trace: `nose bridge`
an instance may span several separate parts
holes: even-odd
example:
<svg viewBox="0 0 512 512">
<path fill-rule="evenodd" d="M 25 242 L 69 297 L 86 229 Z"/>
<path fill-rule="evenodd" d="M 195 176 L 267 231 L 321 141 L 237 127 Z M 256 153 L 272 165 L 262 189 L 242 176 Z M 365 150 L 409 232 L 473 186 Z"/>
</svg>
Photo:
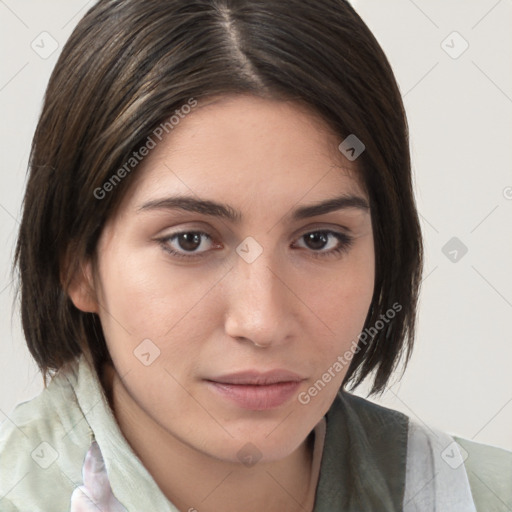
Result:
<svg viewBox="0 0 512 512">
<path fill-rule="evenodd" d="M 276 264 L 269 252 L 263 251 L 255 260 L 249 263 L 241 256 L 237 261 L 231 275 L 231 292 L 227 316 L 226 329 L 231 337 L 244 337 L 259 345 L 267 345 L 278 342 L 286 335 L 286 319 L 288 306 L 286 300 L 286 288 L 276 275 Z"/>
<path fill-rule="evenodd" d="M 271 262 L 266 258 L 260 256 L 259 261 L 257 260 L 250 264 L 239 262 L 240 270 L 238 276 L 239 284 L 249 296 L 247 297 L 253 297 L 254 301 L 260 305 L 260 308 L 264 308 L 277 299 L 276 294 L 278 290 L 277 282 L 275 274 L 272 270 Z"/>
</svg>

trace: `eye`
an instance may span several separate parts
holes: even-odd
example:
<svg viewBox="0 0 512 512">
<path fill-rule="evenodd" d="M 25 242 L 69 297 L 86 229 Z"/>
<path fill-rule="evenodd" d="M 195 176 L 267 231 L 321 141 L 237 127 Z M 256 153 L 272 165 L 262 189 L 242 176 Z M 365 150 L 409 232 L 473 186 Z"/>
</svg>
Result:
<svg viewBox="0 0 512 512">
<path fill-rule="evenodd" d="M 317 230 L 305 234 L 300 237 L 298 241 L 303 241 L 304 245 L 297 244 L 299 247 L 311 250 L 314 257 L 325 257 L 335 255 L 349 250 L 353 242 L 353 238 L 344 233 L 328 230 Z"/>
<path fill-rule="evenodd" d="M 219 244 L 214 244 L 211 236 L 207 233 L 199 231 L 184 231 L 182 232 L 176 233 L 161 239 L 159 241 L 165 251 L 176 257 L 189 258 L 199 257 L 212 248 L 219 247 Z"/>
<path fill-rule="evenodd" d="M 201 231 L 182 231 L 165 237 L 158 240 L 165 251 L 178 258 L 191 259 L 203 257 L 208 252 L 213 249 L 222 247 L 222 245 L 214 242 L 212 238 L 208 233 Z M 343 233 L 330 230 L 317 230 L 302 235 L 296 243 L 296 247 L 309 250 L 313 257 L 329 257 L 349 250 L 353 242 L 353 238 Z"/>
</svg>

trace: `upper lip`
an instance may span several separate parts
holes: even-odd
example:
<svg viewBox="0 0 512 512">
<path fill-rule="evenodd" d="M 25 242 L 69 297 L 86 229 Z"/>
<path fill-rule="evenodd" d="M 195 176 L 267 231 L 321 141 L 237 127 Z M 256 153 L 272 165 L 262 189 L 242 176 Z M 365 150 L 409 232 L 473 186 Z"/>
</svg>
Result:
<svg viewBox="0 0 512 512">
<path fill-rule="evenodd" d="M 302 377 L 296 373 L 287 370 L 279 369 L 272 370 L 263 372 L 255 370 L 242 371 L 234 373 L 223 375 L 217 377 L 206 379 L 207 380 L 222 384 L 241 385 L 268 385 L 285 382 L 298 382 L 304 380 L 304 377 Z"/>
</svg>

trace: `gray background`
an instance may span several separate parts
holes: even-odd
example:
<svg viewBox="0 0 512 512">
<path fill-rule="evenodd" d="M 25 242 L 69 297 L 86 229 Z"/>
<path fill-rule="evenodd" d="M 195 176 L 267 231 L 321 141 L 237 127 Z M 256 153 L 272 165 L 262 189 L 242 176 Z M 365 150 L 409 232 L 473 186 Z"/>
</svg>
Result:
<svg viewBox="0 0 512 512">
<path fill-rule="evenodd" d="M 417 346 L 407 371 L 378 402 L 398 409 L 422 422 L 463 437 L 512 449 L 512 331 L 512 173 L 511 169 L 512 115 L 512 0 L 358 0 L 353 3 L 383 47 L 395 71 L 403 95 L 409 119 L 416 193 L 426 245 L 426 268 L 422 288 Z M 93 3 L 80 0 L 0 0 L 0 110 L 1 114 L 0 265 L 0 421 L 8 419 L 14 404 L 32 397 L 42 389 L 42 380 L 24 345 L 17 307 L 13 311 L 14 291 L 10 269 L 22 198 L 29 150 L 47 80 L 62 46 L 80 18 Z M 59 48 L 49 56 L 54 44 Z"/>
</svg>

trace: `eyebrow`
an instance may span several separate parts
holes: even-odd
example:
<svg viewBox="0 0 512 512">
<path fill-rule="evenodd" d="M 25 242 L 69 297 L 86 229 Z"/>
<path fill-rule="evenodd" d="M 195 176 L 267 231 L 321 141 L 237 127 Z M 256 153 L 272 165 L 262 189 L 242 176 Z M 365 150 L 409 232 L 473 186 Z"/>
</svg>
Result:
<svg viewBox="0 0 512 512">
<path fill-rule="evenodd" d="M 169 210 L 173 210 L 177 209 L 225 219 L 234 223 L 238 223 L 242 220 L 243 216 L 241 212 L 228 205 L 205 199 L 199 199 L 189 196 L 178 195 L 146 202 L 139 207 L 137 211 Z M 367 212 L 370 208 L 367 201 L 363 197 L 345 194 L 343 195 L 308 205 L 299 207 L 286 216 L 292 220 L 300 220 L 329 213 L 335 211 L 344 209 L 355 208 L 363 210 Z"/>
</svg>

